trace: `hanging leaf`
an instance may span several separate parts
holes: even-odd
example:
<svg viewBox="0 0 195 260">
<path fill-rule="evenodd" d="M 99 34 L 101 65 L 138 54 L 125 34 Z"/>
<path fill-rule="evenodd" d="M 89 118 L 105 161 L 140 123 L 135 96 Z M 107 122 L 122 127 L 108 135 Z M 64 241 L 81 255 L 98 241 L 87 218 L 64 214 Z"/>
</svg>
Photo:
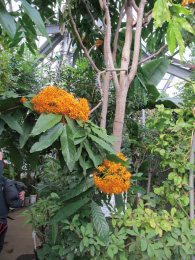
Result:
<svg viewBox="0 0 195 260">
<path fill-rule="evenodd" d="M 87 143 L 84 143 L 84 145 L 86 149 L 89 156 L 93 162 L 95 167 L 97 168 L 98 167 L 98 163 L 96 162 L 96 158 L 92 151 Z"/>
<path fill-rule="evenodd" d="M 89 137 L 104 149 L 114 154 L 116 154 L 116 150 L 114 149 L 108 144 L 104 141 L 99 138 L 96 137 L 96 136 L 89 134 Z"/>
<path fill-rule="evenodd" d="M 34 109 L 32 103 L 30 101 L 26 101 L 26 102 L 22 104 L 27 108 L 28 108 L 33 111 L 34 111 Z"/>
<path fill-rule="evenodd" d="M 18 168 L 16 169 L 21 169 L 23 162 L 23 157 L 21 155 L 19 150 L 12 144 L 10 150 L 9 149 L 10 153 L 9 152 L 10 159 L 11 161 L 14 166 Z"/>
<path fill-rule="evenodd" d="M 55 245 L 58 233 L 58 226 L 55 222 L 53 225 L 52 223 L 52 238 L 54 245 Z"/>
<path fill-rule="evenodd" d="M 64 159 L 70 171 L 72 171 L 74 167 L 75 163 L 75 157 L 76 151 L 74 143 L 73 136 L 71 129 L 68 125 L 65 125 L 63 128 L 62 135 L 61 133 L 60 140 L 61 142 L 62 152 Z"/>
<path fill-rule="evenodd" d="M 74 135 L 74 139 L 81 138 L 81 137 L 85 137 L 85 132 L 83 128 L 79 129 Z"/>
<path fill-rule="evenodd" d="M 20 136 L 19 142 L 20 144 L 20 148 L 23 148 L 29 138 L 30 134 L 30 131 L 31 133 L 33 127 L 34 121 L 35 118 L 33 114 L 29 114 L 25 120 L 23 126 L 22 125 L 23 132 Z"/>
<path fill-rule="evenodd" d="M 124 209 L 124 203 L 122 195 L 123 196 L 122 194 L 116 194 L 114 195 L 115 197 L 116 208 L 119 210 Z"/>
<path fill-rule="evenodd" d="M 73 134 L 75 134 L 76 133 L 78 129 L 78 125 L 77 125 L 75 120 L 71 119 L 69 116 L 65 115 L 65 117 L 69 126 L 71 129 Z"/>
<path fill-rule="evenodd" d="M 102 211 L 101 212 L 101 207 L 97 205 L 93 200 L 91 205 L 92 213 L 92 217 L 94 226 L 97 232 L 98 236 L 103 243 L 107 246 L 108 246 L 109 242 L 109 227 L 105 217 Z"/>
<path fill-rule="evenodd" d="M 7 11 L 4 6 L 2 2 L 0 2 L 0 24 L 1 24 L 3 28 L 9 36 L 13 39 L 15 35 L 16 31 L 16 25 L 14 19 Z"/>
<path fill-rule="evenodd" d="M 46 29 L 42 19 L 38 11 L 33 7 L 25 0 L 21 0 L 23 8 L 24 8 L 24 10 L 31 19 L 35 24 L 37 28 L 43 36 L 45 36 L 52 47 L 52 44 L 50 39 L 46 31 Z"/>
<path fill-rule="evenodd" d="M 66 219 L 73 214 L 79 209 L 86 204 L 89 200 L 88 198 L 83 198 L 85 199 L 79 200 L 77 201 L 66 205 L 64 208 L 59 211 L 58 212 L 51 221 L 51 224 L 57 223 Z"/>
<path fill-rule="evenodd" d="M 157 86 L 160 81 L 162 80 L 168 69 L 170 62 L 168 59 L 163 58 L 159 58 L 146 63 L 142 68 L 142 70 L 144 73 L 146 77 L 147 82 L 152 85 Z"/>
<path fill-rule="evenodd" d="M 157 0 L 155 3 L 152 13 L 152 17 L 153 17 L 155 22 L 154 25 L 157 30 L 158 27 L 162 27 L 162 26 L 165 21 L 169 22 L 171 18 L 170 12 L 168 6 L 167 0 Z"/>
<path fill-rule="evenodd" d="M 86 162 L 84 161 L 82 155 L 79 159 L 79 162 L 81 166 L 83 169 L 83 175 L 86 176 Z"/>
<path fill-rule="evenodd" d="M 0 135 L 1 135 L 4 129 L 5 122 L 4 121 L 0 119 Z"/>
<path fill-rule="evenodd" d="M 86 191 L 93 186 L 94 186 L 93 178 L 88 178 L 84 180 L 76 186 L 74 186 L 74 188 L 69 191 L 68 192 L 63 199 L 63 202 L 75 197 L 81 194 Z"/>
<path fill-rule="evenodd" d="M 1 114 L 1 119 L 3 119 L 8 126 L 12 129 L 16 131 L 21 134 L 23 134 L 23 131 L 21 127 L 15 119 L 14 117 L 13 117 L 9 114 Z"/>
<path fill-rule="evenodd" d="M 36 142 L 32 147 L 30 151 L 32 153 L 46 149 L 48 147 L 53 144 L 56 139 L 60 136 L 63 130 L 63 124 L 61 123 L 59 123 L 53 127 L 45 132 L 40 138 L 39 142 Z"/>
<path fill-rule="evenodd" d="M 33 172 L 39 164 L 39 152 L 35 152 L 33 153 L 29 153 L 28 156 L 28 161 L 30 165 L 30 168 Z"/>
<path fill-rule="evenodd" d="M 111 154 L 107 154 L 106 157 L 109 161 L 112 161 L 116 163 L 121 163 L 122 166 L 129 168 L 130 167 L 128 163 L 117 156 L 113 154 L 109 155 Z"/>
<path fill-rule="evenodd" d="M 167 36 L 166 36 L 169 52 L 170 50 L 171 55 L 173 55 L 176 48 L 176 41 L 174 27 L 173 22 L 171 21 L 168 26 L 167 31 Z"/>
<path fill-rule="evenodd" d="M 32 131 L 31 135 L 34 136 L 46 131 L 47 130 L 51 128 L 55 125 L 61 121 L 62 117 L 62 115 L 58 115 L 51 113 L 49 114 L 41 114 L 36 123 L 35 126 Z"/>
<path fill-rule="evenodd" d="M 75 162 L 78 161 L 81 155 L 82 150 L 83 146 L 82 143 L 77 150 L 76 154 L 75 155 Z"/>
</svg>

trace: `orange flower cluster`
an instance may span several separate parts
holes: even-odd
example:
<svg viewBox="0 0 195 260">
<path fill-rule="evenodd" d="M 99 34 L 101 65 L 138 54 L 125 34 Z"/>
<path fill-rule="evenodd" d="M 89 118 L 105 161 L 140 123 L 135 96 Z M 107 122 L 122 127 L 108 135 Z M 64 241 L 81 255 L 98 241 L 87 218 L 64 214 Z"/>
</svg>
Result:
<svg viewBox="0 0 195 260">
<path fill-rule="evenodd" d="M 95 43 L 96 46 L 97 44 L 96 48 L 98 49 L 103 43 L 103 40 L 98 39 Z"/>
<path fill-rule="evenodd" d="M 183 0 L 181 5 L 184 6 L 186 6 L 192 3 L 195 3 L 195 0 Z"/>
<path fill-rule="evenodd" d="M 22 103 L 24 103 L 28 100 L 26 98 L 22 97 L 19 102 Z"/>
<path fill-rule="evenodd" d="M 126 167 L 122 166 L 121 163 L 117 163 L 109 161 L 110 160 L 105 159 L 103 163 L 98 167 L 98 171 L 93 173 L 94 182 L 97 188 L 99 188 L 103 193 L 112 195 L 113 194 L 118 194 L 127 191 L 130 186 L 130 179 L 131 175 L 130 172 L 128 172 Z M 125 161 L 127 160 L 123 155 L 122 153 L 118 153 L 117 156 L 121 159 Z"/>
<path fill-rule="evenodd" d="M 76 119 L 82 119 L 82 122 L 86 122 L 90 111 L 89 106 L 87 100 L 83 98 L 79 98 L 78 100 L 71 94 L 65 91 L 54 86 L 48 86 L 32 99 L 31 102 L 34 106 L 34 110 L 40 114 L 45 113 L 53 113 L 58 114 L 67 115 L 71 118 Z"/>
</svg>

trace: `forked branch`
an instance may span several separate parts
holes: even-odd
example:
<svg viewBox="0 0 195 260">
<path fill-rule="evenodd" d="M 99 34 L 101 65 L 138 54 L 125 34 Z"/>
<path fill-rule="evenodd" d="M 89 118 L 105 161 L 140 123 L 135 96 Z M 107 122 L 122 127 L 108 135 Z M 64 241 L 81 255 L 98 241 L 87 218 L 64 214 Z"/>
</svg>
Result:
<svg viewBox="0 0 195 260">
<path fill-rule="evenodd" d="M 75 23 L 72 16 L 70 5 L 69 0 L 65 1 L 67 2 L 69 13 L 70 20 L 73 27 L 75 33 L 78 39 L 81 46 L 84 51 L 85 54 L 87 58 L 88 59 L 95 70 L 97 72 L 99 72 L 100 71 L 95 64 L 89 54 L 87 50 L 83 44 L 82 40 L 79 34 Z"/>
<path fill-rule="evenodd" d="M 105 34 L 105 33 L 96 23 L 94 18 L 87 5 L 84 0 L 82 0 L 82 2 L 84 5 L 92 20 L 94 25 L 98 31 L 100 31 L 104 36 Z"/>
</svg>

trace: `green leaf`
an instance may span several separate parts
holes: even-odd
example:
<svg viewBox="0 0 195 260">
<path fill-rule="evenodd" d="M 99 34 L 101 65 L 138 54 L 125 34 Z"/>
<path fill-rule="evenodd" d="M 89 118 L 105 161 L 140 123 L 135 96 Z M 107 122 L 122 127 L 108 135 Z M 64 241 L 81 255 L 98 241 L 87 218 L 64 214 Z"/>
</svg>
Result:
<svg viewBox="0 0 195 260">
<path fill-rule="evenodd" d="M 77 125 L 75 120 L 70 118 L 69 116 L 65 115 L 66 120 L 68 124 L 72 131 L 73 135 L 77 132 L 78 129 L 78 125 Z"/>
<path fill-rule="evenodd" d="M 131 187 L 131 191 L 132 190 L 136 193 L 138 193 L 145 194 L 146 192 L 144 188 L 138 185 L 132 185 Z"/>
<path fill-rule="evenodd" d="M 25 101 L 27 102 L 23 103 L 23 107 L 24 105 L 25 107 L 30 109 L 30 110 L 34 111 L 34 109 L 32 103 L 29 101 Z"/>
<path fill-rule="evenodd" d="M 176 40 L 174 26 L 173 22 L 171 21 L 168 26 L 167 31 L 167 36 L 166 36 L 169 52 L 170 50 L 171 55 L 173 55 L 175 51 L 176 47 Z"/>
<path fill-rule="evenodd" d="M 148 239 L 152 238 L 156 235 L 155 230 L 150 230 L 150 231 L 147 236 L 147 240 Z"/>
<path fill-rule="evenodd" d="M 109 227 L 105 217 L 101 210 L 101 207 L 97 205 L 93 200 L 92 203 L 92 217 L 94 226 L 97 232 L 98 236 L 102 242 L 106 245 L 110 244 L 109 243 Z"/>
<path fill-rule="evenodd" d="M 194 30 L 191 26 L 186 19 L 181 16 L 177 15 L 174 15 L 174 20 L 185 30 L 193 34 L 194 34 Z"/>
<path fill-rule="evenodd" d="M 73 214 L 79 209 L 86 204 L 89 200 L 88 198 L 84 198 L 81 200 L 79 200 L 75 202 L 68 204 L 62 209 L 58 211 L 58 212 L 51 221 L 51 224 L 57 223 L 66 219 Z"/>
<path fill-rule="evenodd" d="M 183 54 L 185 50 L 185 46 L 184 41 L 181 34 L 179 27 L 179 23 L 178 25 L 177 21 L 174 20 L 175 36 L 179 46 L 179 52 L 181 60 L 183 59 Z"/>
<path fill-rule="evenodd" d="M 52 145 L 54 142 L 61 134 L 64 128 L 62 123 L 59 123 L 53 127 L 45 132 L 40 138 L 38 143 L 37 141 L 32 147 L 30 151 L 32 153 L 43 150 Z"/>
<path fill-rule="evenodd" d="M 76 149 L 74 144 L 73 135 L 71 129 L 68 125 L 65 125 L 63 129 L 62 133 L 60 137 L 61 145 L 62 149 L 62 153 L 65 161 L 70 171 L 72 171 L 74 167 L 75 163 L 75 159 Z"/>
<path fill-rule="evenodd" d="M 119 210 L 124 208 L 123 195 L 121 194 L 116 194 L 114 195 L 115 197 L 116 208 Z"/>
<path fill-rule="evenodd" d="M 99 129 L 96 127 L 91 127 L 92 131 L 96 134 L 101 138 L 102 138 L 113 145 L 114 144 L 114 140 L 113 140 L 112 136 L 107 135 L 100 127 Z"/>
<path fill-rule="evenodd" d="M 31 135 L 34 136 L 38 135 L 43 132 L 51 128 L 55 125 L 61 121 L 62 117 L 62 115 L 58 115 L 51 113 L 49 114 L 41 114 L 36 123 L 32 131 Z"/>
<path fill-rule="evenodd" d="M 32 130 L 34 122 L 34 116 L 33 114 L 29 114 L 25 120 L 22 127 L 23 131 L 23 132 L 20 136 L 19 142 L 20 144 L 20 148 L 23 148 L 29 138 L 30 134 L 30 133 Z"/>
<path fill-rule="evenodd" d="M 13 117 L 9 114 L 1 114 L 1 119 L 3 119 L 8 126 L 12 129 L 16 131 L 21 134 L 23 134 L 23 131 L 21 127 L 18 123 L 14 118 L 15 117 Z"/>
<path fill-rule="evenodd" d="M 74 139 L 78 138 L 85 137 L 85 132 L 83 128 L 79 129 L 74 135 Z"/>
<path fill-rule="evenodd" d="M 4 129 L 5 122 L 4 121 L 0 119 L 0 135 L 1 135 Z"/>
<path fill-rule="evenodd" d="M 146 63 L 142 68 L 142 69 L 147 80 L 149 84 L 151 84 L 155 86 L 157 86 L 160 81 L 162 80 L 168 69 L 170 62 L 168 59 L 163 58 L 159 58 Z"/>
<path fill-rule="evenodd" d="M 192 12 L 183 6 L 182 6 L 179 4 L 172 4 L 172 5 L 171 9 L 175 12 L 179 14 L 180 13 L 187 15 L 190 15 L 194 13 Z"/>
<path fill-rule="evenodd" d="M 16 31 L 16 25 L 14 19 L 7 11 L 4 6 L 2 2 L 0 2 L 0 24 L 1 24 L 3 28 L 12 39 L 14 38 Z"/>
<path fill-rule="evenodd" d="M 56 242 L 56 241 L 58 233 L 58 227 L 56 223 L 55 223 L 53 224 L 52 225 L 52 238 L 54 245 Z"/>
<path fill-rule="evenodd" d="M 153 17 L 155 22 L 154 25 L 157 30 L 158 27 L 162 27 L 162 26 L 165 21 L 169 22 L 171 17 L 170 14 L 170 12 L 168 6 L 167 0 L 157 0 L 155 3 L 152 14 L 152 18 Z"/>
<path fill-rule="evenodd" d="M 86 176 L 86 163 L 83 158 L 84 157 L 80 156 L 79 161 L 80 164 L 83 169 L 83 175 Z"/>
<path fill-rule="evenodd" d="M 165 247 L 164 251 L 165 249 L 165 255 L 166 255 L 168 259 L 170 259 L 172 254 L 171 253 L 171 252 L 168 247 Z"/>
<path fill-rule="evenodd" d="M 146 240 L 147 239 L 141 239 L 141 251 L 145 251 L 147 248 L 148 244 Z"/>
<path fill-rule="evenodd" d="M 88 177 L 88 178 L 84 180 L 80 183 L 78 185 L 74 186 L 74 188 L 68 191 L 68 192 L 63 199 L 63 202 L 75 197 L 83 193 L 93 186 L 94 186 L 93 178 Z"/>
<path fill-rule="evenodd" d="M 52 44 L 50 39 L 46 31 L 46 29 L 42 19 L 38 11 L 33 7 L 25 0 L 21 0 L 23 8 L 24 8 L 24 10 L 27 14 L 32 20 L 35 24 L 37 28 L 43 36 L 45 36 L 52 47 Z"/>
<path fill-rule="evenodd" d="M 104 149 L 114 154 L 116 154 L 116 150 L 114 149 L 108 144 L 99 138 L 96 137 L 96 136 L 89 134 L 89 137 Z"/>
<path fill-rule="evenodd" d="M 98 163 L 96 162 L 96 158 L 92 151 L 88 145 L 88 144 L 84 142 L 84 145 L 86 149 L 89 156 L 93 162 L 95 167 L 97 168 L 98 167 Z"/>
<path fill-rule="evenodd" d="M 117 156 L 113 154 L 107 154 L 106 157 L 109 161 L 112 161 L 116 163 L 121 163 L 122 166 L 129 168 L 130 167 L 128 163 Z"/>
</svg>

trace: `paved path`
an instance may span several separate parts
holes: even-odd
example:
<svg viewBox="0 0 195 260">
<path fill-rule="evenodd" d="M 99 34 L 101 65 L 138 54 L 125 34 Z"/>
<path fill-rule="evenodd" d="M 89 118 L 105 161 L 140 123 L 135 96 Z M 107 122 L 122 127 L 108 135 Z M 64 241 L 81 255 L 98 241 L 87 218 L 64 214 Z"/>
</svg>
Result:
<svg viewBox="0 0 195 260">
<path fill-rule="evenodd" d="M 32 229 L 31 225 L 23 225 L 25 218 L 26 217 L 19 217 L 17 216 L 23 212 L 23 211 L 27 209 L 28 208 L 21 208 L 23 209 L 16 210 L 8 215 L 16 220 L 12 220 L 8 219 L 8 230 L 6 234 L 5 241 L 4 249 L 2 251 L 0 255 L 0 260 L 35 260 L 34 249 L 34 242 L 32 238 Z"/>
</svg>

